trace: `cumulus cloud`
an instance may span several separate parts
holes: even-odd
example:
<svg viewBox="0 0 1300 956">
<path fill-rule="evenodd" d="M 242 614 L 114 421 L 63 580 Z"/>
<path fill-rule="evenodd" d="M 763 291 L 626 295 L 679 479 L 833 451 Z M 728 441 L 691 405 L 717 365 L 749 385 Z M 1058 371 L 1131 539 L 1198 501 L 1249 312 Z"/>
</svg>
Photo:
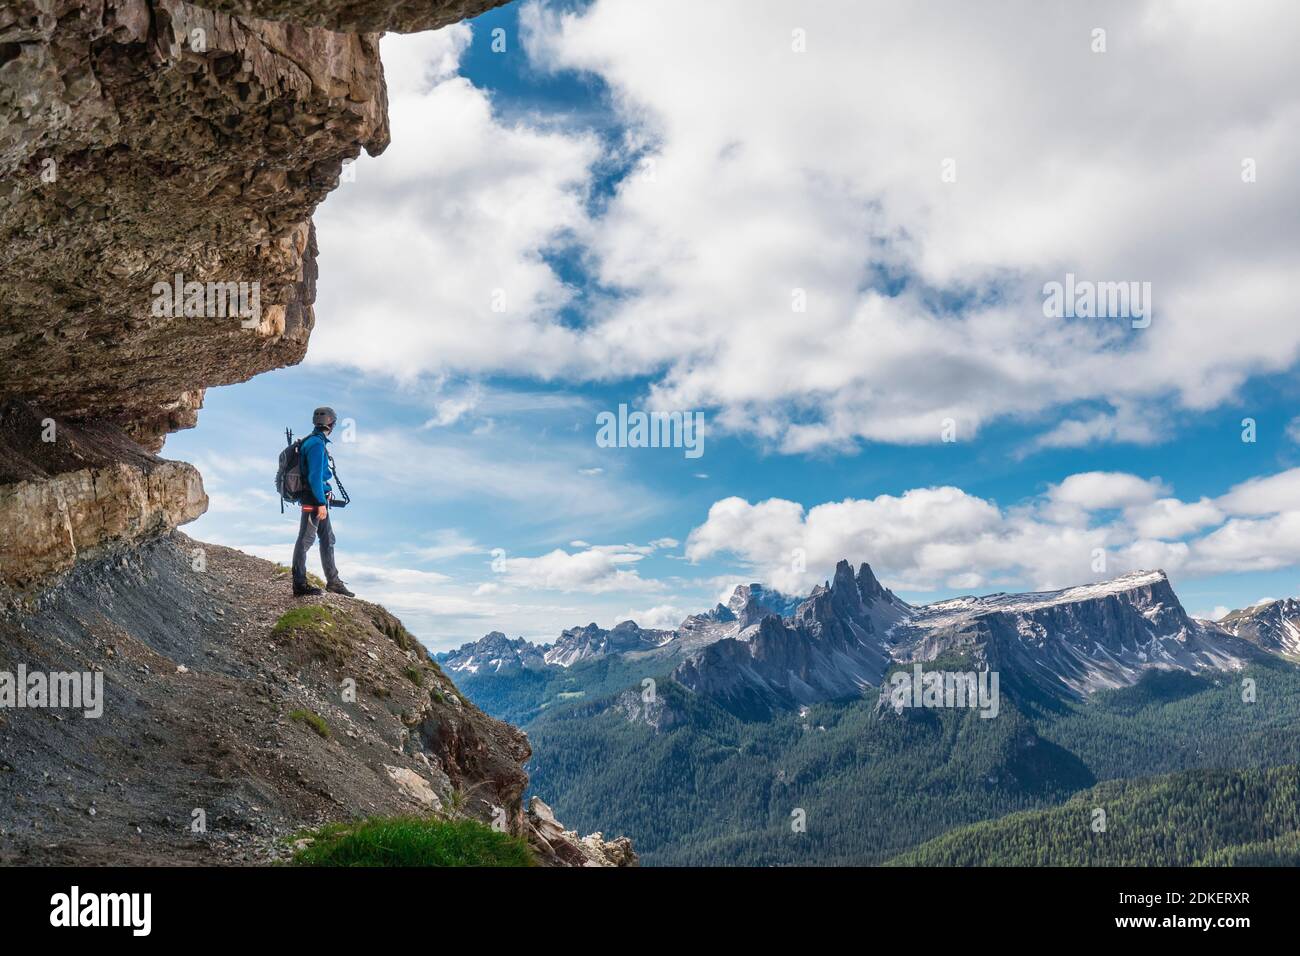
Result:
<svg viewBox="0 0 1300 956">
<path fill-rule="evenodd" d="M 728 553 L 755 570 L 756 576 L 786 590 L 801 591 L 822 580 L 840 558 L 869 562 L 888 584 L 905 590 L 974 589 L 993 586 L 1055 588 L 1152 567 L 1189 576 L 1278 569 L 1300 562 L 1300 504 L 1256 518 L 1264 506 L 1252 498 L 1252 489 L 1287 487 L 1287 473 L 1238 485 L 1215 501 L 1153 497 L 1165 487 L 1159 481 L 1120 473 L 1087 473 L 1071 476 L 1039 497 L 1006 508 L 953 487 L 920 488 L 870 499 L 848 499 L 809 507 L 778 498 L 753 503 L 733 496 L 712 505 L 705 521 L 688 535 L 685 554 L 693 562 Z"/>
<path fill-rule="evenodd" d="M 456 73 L 472 34 L 468 25 L 381 41 L 390 90 L 393 144 L 382 157 L 358 159 L 355 175 L 320 208 L 321 293 L 311 358 L 408 378 L 431 373 L 649 382 L 648 405 L 711 411 L 711 426 L 751 434 L 789 453 L 850 446 L 858 441 L 937 442 L 950 424 L 964 441 L 990 421 L 1088 407 L 1048 426 L 1031 448 L 1161 439 L 1166 407 L 1209 408 L 1228 400 L 1251 375 L 1288 369 L 1300 356 L 1300 329 L 1290 288 L 1300 255 L 1300 184 L 1281 172 L 1300 161 L 1300 66 L 1291 49 L 1300 9 L 1284 0 L 1256 0 L 1248 17 L 1239 4 L 1114 0 L 1077 9 L 1024 2 L 982 7 L 955 1 L 920 5 L 840 0 L 820 4 L 598 0 L 576 11 L 531 1 L 520 10 L 527 52 L 540 69 L 586 71 L 603 80 L 624 136 L 614 155 L 575 120 L 533 113 L 501 118 L 489 94 Z M 1152 282 L 1155 317 L 1148 329 L 1120 321 L 1045 318 L 1041 288 L 1070 272 L 1086 280 Z M 585 310 L 547 256 L 569 249 L 601 285 Z M 591 203 L 599 170 L 630 167 L 606 202 Z M 1093 53 L 1091 30 L 1106 23 L 1109 50 Z M 456 420 L 463 403 L 450 402 L 432 421 Z M 1256 182 L 1242 182 L 1244 160 L 1256 165 Z M 795 29 L 807 37 L 804 53 L 791 48 Z M 560 318 L 576 305 L 581 322 Z"/>
<path fill-rule="evenodd" d="M 513 371 L 546 377 L 569 365 L 578 348 L 574 334 L 555 318 L 573 293 L 541 255 L 582 224 L 591 168 L 600 153 L 594 135 L 499 121 L 486 93 L 455 73 L 473 32 L 465 23 L 430 33 L 384 36 L 380 46 L 389 90 L 392 145 L 380 158 L 359 157 L 353 173 L 316 213 L 321 271 L 318 317 L 308 361 L 344 364 L 409 380 L 423 374 Z M 441 408 L 432 423 L 447 424 L 473 405 L 473 393 Z"/>
<path fill-rule="evenodd" d="M 664 604 L 638 611 L 630 610 L 617 617 L 617 621 L 630 620 L 636 622 L 641 628 L 669 630 L 675 629 L 691 612 L 686 611 L 679 607 Z"/>
<path fill-rule="evenodd" d="M 1140 538 L 1169 539 L 1180 538 L 1222 521 L 1224 512 L 1208 499 L 1203 498 L 1195 502 L 1184 502 L 1174 498 L 1162 498 L 1155 501 L 1127 509 L 1126 516 Z"/>
<path fill-rule="evenodd" d="M 1095 471 L 1071 475 L 1050 490 L 1049 496 L 1054 502 L 1077 506 L 1085 510 L 1109 509 L 1150 502 L 1163 490 L 1159 482 L 1147 480 L 1125 473 Z"/>
<path fill-rule="evenodd" d="M 1192 616 L 1206 620 L 1215 621 L 1220 621 L 1233 610 L 1223 605 L 1217 605 L 1210 611 L 1193 612 Z"/>
<path fill-rule="evenodd" d="M 505 557 L 495 566 L 503 582 L 514 587 L 595 594 L 615 591 L 643 591 L 660 589 L 661 585 L 657 581 L 643 579 L 634 566 L 652 549 L 629 545 L 591 546 L 583 550 L 571 552 L 560 548 L 536 557 Z"/>
<path fill-rule="evenodd" d="M 1102 412 L 1082 418 L 1067 418 L 1034 440 L 1033 448 L 1062 448 L 1081 447 L 1100 443 L 1119 442 L 1146 445 L 1157 443 L 1163 437 L 1165 425 L 1163 416 L 1148 408 L 1138 409 L 1128 403 L 1116 401 L 1116 412 Z"/>
<path fill-rule="evenodd" d="M 1300 561 L 1300 511 L 1287 511 L 1265 518 L 1234 518 L 1207 535 L 1196 545 L 1196 565 L 1198 570 L 1207 572 L 1252 570 L 1259 571 L 1275 570 L 1288 567 Z"/>
<path fill-rule="evenodd" d="M 1218 506 L 1231 513 L 1241 515 L 1269 515 L 1291 510 L 1300 510 L 1300 468 L 1294 468 L 1277 474 L 1251 479 L 1235 487 L 1217 501 Z"/>
<path fill-rule="evenodd" d="M 949 418 L 964 438 L 990 420 L 1086 401 L 1100 410 L 1054 427 L 1042 441 L 1052 446 L 1158 439 L 1151 397 L 1201 409 L 1225 401 L 1250 374 L 1289 367 L 1300 352 L 1290 280 L 1300 256 L 1300 239 L 1290 225 L 1300 210 L 1300 188 L 1288 175 L 1242 183 L 1243 158 L 1280 171 L 1300 158 L 1300 68 L 1290 49 L 1300 10 L 1286 3 L 1230 4 L 1110 2 L 1077 9 L 1032 4 L 775 3 L 597 0 L 577 13 L 532 3 L 522 11 L 534 57 L 549 68 L 588 70 L 608 83 L 633 144 L 649 150 L 649 173 L 629 176 L 584 236 L 603 283 L 625 293 L 583 336 L 604 368 L 657 375 L 651 397 L 663 407 L 714 407 L 719 423 L 800 451 L 854 441 L 935 442 Z M 1070 272 L 1087 279 L 1152 282 L 1155 320 L 1144 330 L 1116 320 L 1068 321 L 1043 317 L 1042 286 Z M 1106 23 L 1109 51 L 1091 52 L 1091 29 Z M 806 53 L 791 48 L 795 29 L 806 37 Z M 940 178 L 949 159 L 957 179 Z"/>
</svg>

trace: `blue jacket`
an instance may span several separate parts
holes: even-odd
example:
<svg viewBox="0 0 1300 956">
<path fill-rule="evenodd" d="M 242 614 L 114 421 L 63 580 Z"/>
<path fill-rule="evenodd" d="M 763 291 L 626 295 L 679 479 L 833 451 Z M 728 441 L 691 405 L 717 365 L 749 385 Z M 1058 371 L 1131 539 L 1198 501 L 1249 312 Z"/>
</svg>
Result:
<svg viewBox="0 0 1300 956">
<path fill-rule="evenodd" d="M 326 447 L 329 441 L 322 429 L 318 428 L 302 441 L 301 450 L 302 465 L 307 486 L 316 504 L 327 504 L 330 489 L 328 483 L 332 477 Z"/>
</svg>

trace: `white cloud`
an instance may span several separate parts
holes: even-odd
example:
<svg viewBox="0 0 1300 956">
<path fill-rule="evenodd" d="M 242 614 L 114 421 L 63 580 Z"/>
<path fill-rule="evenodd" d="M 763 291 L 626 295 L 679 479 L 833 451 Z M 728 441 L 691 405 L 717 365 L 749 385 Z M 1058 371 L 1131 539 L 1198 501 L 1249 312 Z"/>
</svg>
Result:
<svg viewBox="0 0 1300 956">
<path fill-rule="evenodd" d="M 595 594 L 615 591 L 645 591 L 661 588 L 658 582 L 642 579 L 633 566 L 643 558 L 647 549 L 626 545 L 589 547 L 585 550 L 569 552 L 559 548 L 541 556 L 505 558 L 501 563 L 500 573 L 504 582 L 514 587 Z"/>
<path fill-rule="evenodd" d="M 1300 357 L 1300 332 L 1290 287 L 1300 256 L 1300 185 L 1280 172 L 1300 162 L 1300 66 L 1291 49 L 1300 9 L 1282 0 L 1256 0 L 1248 17 L 1238 4 L 1114 0 L 1084 8 L 827 0 L 821 4 L 599 0 L 580 11 L 558 14 L 534 2 L 521 8 L 526 49 L 541 68 L 589 70 L 607 82 L 627 136 L 620 155 L 604 156 L 598 138 L 563 115 L 498 116 L 489 95 L 455 73 L 472 34 L 469 25 L 383 40 L 394 143 L 382 157 L 358 159 L 355 182 L 345 183 L 318 211 L 322 287 L 310 361 L 344 363 L 408 380 L 426 374 L 507 374 L 578 382 L 644 376 L 651 406 L 710 410 L 710 425 L 757 436 L 791 453 L 856 442 L 937 442 L 949 418 L 964 441 L 996 418 L 1038 416 L 1069 405 L 1090 408 L 1049 426 L 1030 448 L 1162 440 L 1169 407 L 1211 408 L 1229 399 L 1250 375 L 1287 369 Z M 1069 271 L 1085 279 L 1152 282 L 1155 313 L 1150 329 L 1134 330 L 1121 320 L 1063 321 L 1042 316 L 1042 286 Z M 544 256 L 561 246 L 574 248 L 616 296 L 600 300 L 579 325 L 559 319 L 575 294 Z M 597 212 L 588 205 L 597 166 L 631 161 L 648 149 L 652 175 L 630 174 Z M 443 425 L 469 413 L 471 395 L 448 398 L 430 421 Z M 1104 20 L 1111 50 L 1091 53 L 1090 31 Z M 807 30 L 807 53 L 791 52 L 791 29 Z M 1258 182 L 1242 183 L 1241 161 L 1257 161 Z M 957 182 L 941 182 L 940 163 L 956 160 Z"/>
<path fill-rule="evenodd" d="M 1138 409 L 1127 403 L 1116 401 L 1117 412 L 1111 413 L 1100 413 L 1084 418 L 1072 418 L 1064 420 L 1034 441 L 1034 448 L 1065 448 L 1086 446 L 1100 443 L 1119 442 L 1147 445 L 1159 442 L 1165 436 L 1163 416 L 1146 408 Z"/>
<path fill-rule="evenodd" d="M 458 530 L 452 529 L 443 529 L 433 533 L 435 543 L 431 545 L 416 545 L 408 550 L 422 560 L 437 561 L 473 554 L 485 553 L 488 549 L 478 544 Z"/>
<path fill-rule="evenodd" d="M 1110 2 L 1078 9 L 1038 4 L 776 3 L 599 0 L 577 13 L 554 14 L 534 3 L 522 8 L 529 50 L 545 66 L 593 71 L 609 83 L 632 142 L 652 144 L 653 174 L 631 176 L 583 235 L 605 284 L 625 292 L 583 335 L 597 367 L 627 374 L 657 374 L 651 397 L 664 407 L 717 409 L 716 422 L 798 451 L 863 439 L 933 443 L 950 417 L 963 438 L 988 421 L 1086 401 L 1101 409 L 1048 430 L 1045 446 L 1160 439 L 1162 418 L 1151 399 L 1202 409 L 1224 402 L 1249 375 L 1288 368 L 1300 353 L 1291 277 L 1300 258 L 1300 186 L 1284 174 L 1300 157 L 1300 69 L 1292 50 L 1300 9 L 1283 1 L 1236 4 Z M 1135 330 L 1118 320 L 1067 322 L 1043 317 L 1041 285 L 1068 272 L 1090 279 L 1151 281 L 1155 311 L 1151 328 Z M 1239 176 L 1245 155 L 1276 174 L 1246 185 Z M 1109 27 L 1110 52 L 1092 54 L 1089 34 L 1098 21 Z M 807 30 L 807 53 L 791 52 L 791 29 Z M 957 182 L 940 182 L 940 163 L 956 160 Z M 807 294 L 807 312 L 791 310 L 795 294 Z"/>
<path fill-rule="evenodd" d="M 1071 475 L 1049 491 L 1049 496 L 1054 502 L 1075 506 L 1089 511 L 1122 507 L 1150 502 L 1164 489 L 1158 481 L 1151 481 L 1124 473 L 1094 471 Z"/>
<path fill-rule="evenodd" d="M 451 580 L 450 576 L 440 573 L 408 568 L 358 563 L 354 561 L 348 564 L 349 578 L 353 584 L 372 584 L 391 589 L 398 589 L 399 593 L 407 594 L 413 590 L 441 585 Z"/>
<path fill-rule="evenodd" d="M 1215 502 L 1219 507 L 1231 514 L 1253 516 L 1273 514 L 1290 510 L 1300 510 L 1300 468 L 1294 468 L 1277 474 L 1251 479 L 1235 487 Z"/>
<path fill-rule="evenodd" d="M 494 115 L 488 96 L 455 72 L 472 35 L 469 25 L 459 24 L 433 33 L 385 36 L 380 44 L 389 91 L 392 144 L 380 158 L 359 157 L 353 182 L 345 182 L 317 211 L 321 290 L 309 361 L 341 363 L 410 380 L 425 373 L 510 370 L 547 378 L 568 365 L 576 352 L 575 335 L 554 319 L 573 294 L 540 255 L 583 223 L 585 198 L 598 148 L 593 135 L 549 130 L 525 122 L 503 123 Z M 466 410 L 453 401 L 438 412 L 435 424 L 452 422 Z"/>
<path fill-rule="evenodd" d="M 467 414 L 477 408 L 482 399 L 482 389 L 477 387 L 470 387 L 456 394 L 437 399 L 434 404 L 434 415 L 423 424 L 425 428 L 443 427 L 457 423 Z"/>
<path fill-rule="evenodd" d="M 1196 569 L 1208 573 L 1224 571 L 1266 571 L 1289 567 L 1300 561 L 1300 511 L 1289 511 L 1265 518 L 1234 518 L 1199 541 L 1196 550 Z"/>
<path fill-rule="evenodd" d="M 641 611 L 628 610 L 622 615 L 617 616 L 617 621 L 630 620 L 636 622 L 641 628 L 650 629 L 673 630 L 691 613 L 678 607 L 670 605 L 658 605 Z"/>
<path fill-rule="evenodd" d="M 688 535 L 685 554 L 693 562 L 729 553 L 754 570 L 757 578 L 794 593 L 822 580 L 837 560 L 868 561 L 887 585 L 904 590 L 974 589 L 986 586 L 1056 588 L 1113 576 L 1131 570 L 1157 568 L 1190 576 L 1278 569 L 1300 563 L 1300 508 L 1257 518 L 1230 517 L 1207 498 L 1188 503 L 1171 498 L 1149 499 L 1164 487 L 1159 481 L 1118 473 L 1088 473 L 1067 478 L 1040 497 L 1007 509 L 953 487 L 920 488 L 872 499 L 850 499 L 809 507 L 778 498 L 754 503 L 736 497 L 716 501 L 704 522 Z M 1274 487 L 1265 479 L 1236 486 L 1218 501 L 1247 499 L 1250 486 Z M 1117 516 L 1097 521 L 1095 511 L 1124 507 Z"/>
<path fill-rule="evenodd" d="M 414 498 L 424 502 L 495 499 L 531 509 L 537 520 L 549 515 L 551 521 L 588 528 L 596 524 L 616 524 L 654 514 L 662 507 L 657 494 L 616 472 L 575 479 L 575 465 L 595 459 L 601 450 L 579 438 L 563 440 L 541 433 L 502 429 L 489 436 L 467 436 L 439 431 L 358 427 L 356 441 L 346 447 L 348 487 L 355 497 L 395 499 Z"/>
<path fill-rule="evenodd" d="M 1181 538 L 1205 527 L 1217 524 L 1223 520 L 1223 512 L 1207 499 L 1189 503 L 1172 498 L 1163 498 L 1128 509 L 1127 517 L 1140 537 L 1159 539 Z"/>
</svg>

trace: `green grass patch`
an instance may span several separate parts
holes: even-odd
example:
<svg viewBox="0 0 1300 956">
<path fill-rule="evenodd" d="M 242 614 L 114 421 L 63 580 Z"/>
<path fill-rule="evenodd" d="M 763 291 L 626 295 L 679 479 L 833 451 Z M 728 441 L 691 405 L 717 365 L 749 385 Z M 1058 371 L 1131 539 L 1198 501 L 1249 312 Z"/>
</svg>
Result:
<svg viewBox="0 0 1300 956">
<path fill-rule="evenodd" d="M 419 817 L 370 818 L 358 823 L 330 824 L 310 835 L 311 844 L 296 852 L 291 863 L 303 866 L 462 867 L 523 867 L 535 865 L 532 852 L 523 839 L 499 832 L 473 820 L 448 821 Z"/>
<path fill-rule="evenodd" d="M 347 635 L 346 618 L 340 618 L 334 609 L 326 605 L 302 605 L 291 609 L 283 614 L 272 627 L 271 636 L 280 642 L 300 645 L 311 657 L 332 662 L 341 668 L 350 656 L 352 648 Z"/>
<path fill-rule="evenodd" d="M 327 739 L 331 736 L 331 732 L 325 720 L 319 715 L 309 710 L 303 709 L 295 709 L 289 715 L 291 720 L 305 724 L 321 737 Z"/>
<path fill-rule="evenodd" d="M 376 606 L 373 610 L 372 620 L 376 628 L 404 651 L 414 651 L 420 646 L 417 640 L 409 633 L 398 619 L 384 609 Z"/>
<path fill-rule="evenodd" d="M 274 637 L 285 637 L 295 630 L 322 628 L 333 624 L 333 613 L 330 607 L 323 605 L 305 605 L 290 609 L 279 618 L 271 630 Z"/>
<path fill-rule="evenodd" d="M 412 681 L 416 686 L 423 687 L 424 683 L 424 678 L 422 672 L 416 666 L 409 666 L 402 671 L 408 679 Z"/>
</svg>

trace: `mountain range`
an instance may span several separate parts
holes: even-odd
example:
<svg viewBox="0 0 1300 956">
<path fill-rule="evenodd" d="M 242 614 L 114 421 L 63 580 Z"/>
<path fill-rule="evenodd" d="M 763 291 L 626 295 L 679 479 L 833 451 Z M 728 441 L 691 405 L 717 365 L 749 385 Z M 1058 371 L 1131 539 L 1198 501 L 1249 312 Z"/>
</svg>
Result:
<svg viewBox="0 0 1300 956">
<path fill-rule="evenodd" d="M 1300 601 L 1268 601 L 1213 622 L 1189 616 L 1162 571 L 1149 571 L 1057 591 L 963 597 L 913 606 L 882 585 L 868 566 L 839 563 L 830 579 L 804 596 L 785 595 L 755 583 L 736 588 L 729 600 L 665 630 L 645 630 L 629 620 L 607 631 L 593 624 L 564 631 L 553 643 L 541 645 L 495 633 L 438 657 L 464 694 L 484 711 L 524 728 L 534 751 L 527 767 L 533 784 L 579 827 L 607 827 L 631 836 L 646 865 L 853 865 L 971 858 L 986 844 L 960 835 L 1011 816 L 1017 847 L 1050 835 L 1050 859 L 1180 863 L 1175 841 L 1136 841 L 1106 850 L 1070 801 L 1104 800 L 1116 828 L 1146 821 L 1185 773 L 1257 771 L 1300 762 L 1293 731 L 1300 718 L 1300 667 L 1295 666 Z M 1194 812 L 1215 814 L 1219 824 L 1196 836 L 1195 859 L 1238 859 L 1234 832 L 1275 848 L 1270 860 L 1294 856 L 1286 827 L 1248 818 L 1258 807 L 1300 800 L 1291 774 L 1266 774 L 1258 786 L 1277 792 L 1234 801 L 1231 784 L 1197 791 Z M 891 683 L 920 664 L 927 671 L 998 673 L 1000 680 L 998 719 L 984 719 L 974 709 L 882 707 Z M 950 833 L 973 851 L 934 850 L 908 855 Z M 982 856 L 985 862 L 1022 862 L 1019 851 Z M 1132 781 L 1136 790 L 1108 788 L 1111 781 Z M 793 833 L 792 813 L 805 823 Z"/>
<path fill-rule="evenodd" d="M 566 669 L 613 656 L 648 671 L 661 671 L 670 663 L 672 680 L 736 713 L 754 716 L 820 702 L 857 697 L 877 686 L 896 665 L 960 657 L 973 669 L 999 671 L 1003 684 L 1027 693 L 1079 700 L 1100 689 L 1131 686 L 1149 669 L 1195 672 L 1236 670 L 1265 653 L 1293 655 L 1300 651 L 1300 600 L 1273 601 L 1233 612 L 1218 623 L 1190 617 L 1162 571 L 1138 571 L 1107 581 L 1047 592 L 961 597 L 913 607 L 882 585 L 865 562 L 855 572 L 847 561 L 839 561 L 832 578 L 801 599 L 754 584 L 737 587 L 727 604 L 688 617 L 674 630 L 645 629 L 627 620 L 606 631 L 594 623 L 565 630 L 553 644 L 538 645 L 495 632 L 438 657 L 445 668 L 462 677 Z"/>
</svg>

